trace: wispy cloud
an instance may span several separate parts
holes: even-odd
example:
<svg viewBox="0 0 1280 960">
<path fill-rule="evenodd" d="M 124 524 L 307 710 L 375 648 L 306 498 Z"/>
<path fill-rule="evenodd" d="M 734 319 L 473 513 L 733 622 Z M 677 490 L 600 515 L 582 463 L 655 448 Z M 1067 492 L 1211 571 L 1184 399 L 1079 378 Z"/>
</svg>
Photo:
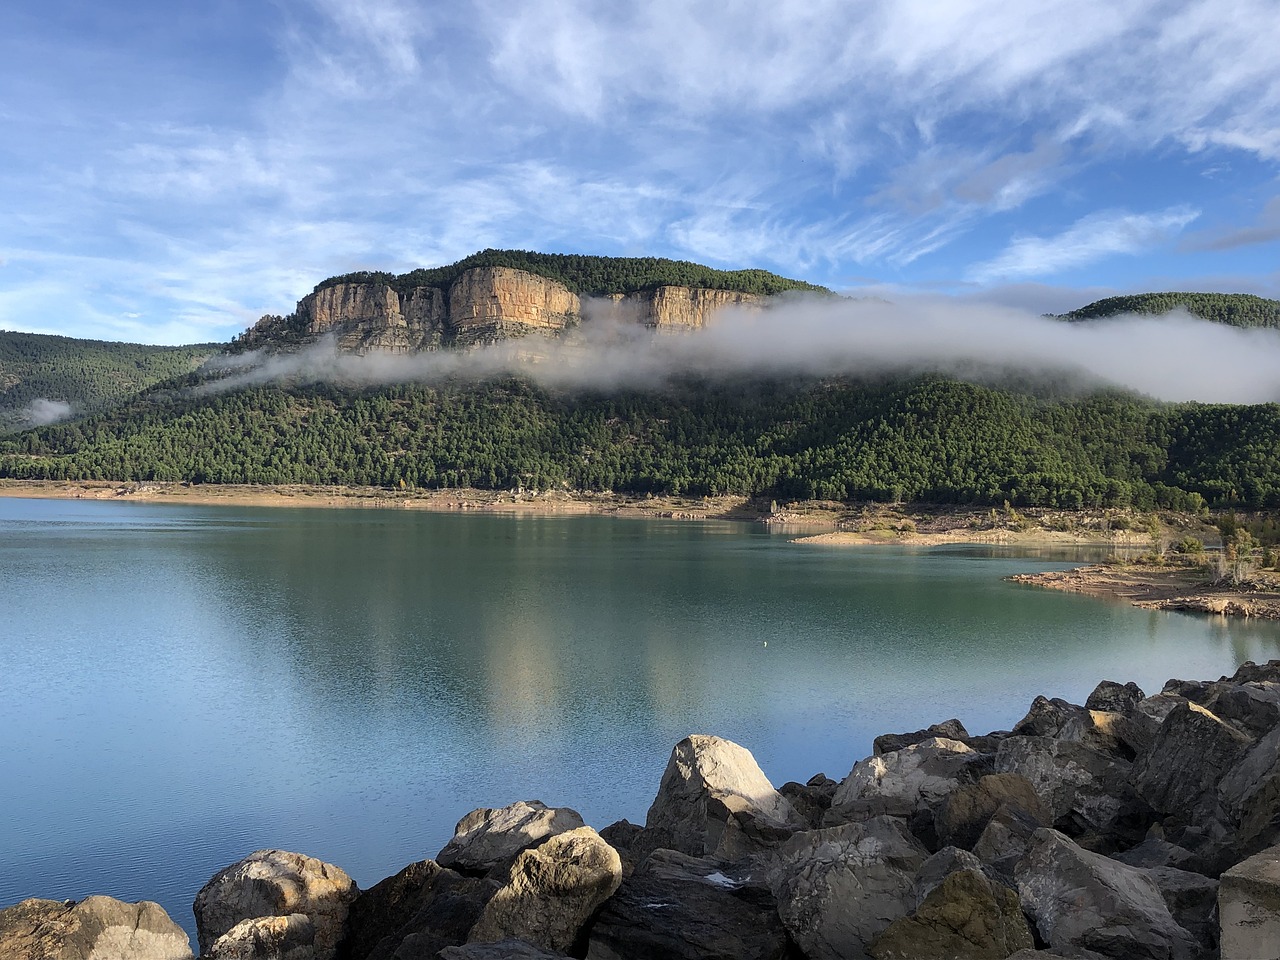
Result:
<svg viewBox="0 0 1280 960">
<path fill-rule="evenodd" d="M 1201 231 L 1187 237 L 1182 245 L 1183 249 L 1194 251 L 1221 251 L 1237 249 L 1243 247 L 1275 242 L 1280 239 L 1280 196 L 1275 196 L 1267 202 L 1253 223 L 1243 227 Z"/>
<path fill-rule="evenodd" d="M 1078 221 L 1065 231 L 1050 237 L 1024 236 L 1015 238 L 995 259 L 974 266 L 968 273 L 968 278 L 978 283 L 1048 276 L 1095 262 L 1107 256 L 1136 254 L 1168 242 L 1199 215 L 1197 211 L 1183 205 L 1150 214 L 1107 212 L 1090 215 Z"/>
</svg>

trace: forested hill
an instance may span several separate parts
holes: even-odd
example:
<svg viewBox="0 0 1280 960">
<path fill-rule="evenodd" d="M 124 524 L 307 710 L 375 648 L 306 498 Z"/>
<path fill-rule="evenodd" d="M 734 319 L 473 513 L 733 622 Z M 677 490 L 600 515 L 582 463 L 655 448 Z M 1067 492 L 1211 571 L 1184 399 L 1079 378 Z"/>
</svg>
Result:
<svg viewBox="0 0 1280 960">
<path fill-rule="evenodd" d="M 1181 307 L 1192 314 L 1211 321 L 1242 327 L 1265 327 L 1280 328 L 1280 301 L 1244 294 L 1165 292 L 1112 297 L 1096 301 L 1059 317 L 1068 321 L 1080 321 L 1105 318 L 1125 314 L 1164 314 Z"/>
<path fill-rule="evenodd" d="M 1169 405 L 1113 392 L 1070 398 L 1047 398 L 931 377 L 879 382 L 808 382 L 690 383 L 662 392 L 548 392 L 522 380 L 367 389 L 257 387 L 201 398 L 164 390 L 117 413 L 0 439 L 0 476 L 30 479 L 188 480 L 193 482 L 350 484 L 436 488 L 567 489 L 685 494 L 739 494 L 790 500 L 810 498 L 1062 507 L 1127 506 L 1199 510 L 1203 506 L 1280 507 L 1280 406 Z"/>
<path fill-rule="evenodd" d="M 769 295 L 795 290 L 831 294 L 826 288 L 756 269 L 723 271 L 690 262 L 651 257 L 627 258 L 566 254 L 547 254 L 528 251 L 487 249 L 449 265 L 415 270 L 398 276 L 385 272 L 362 271 L 326 279 L 316 286 L 315 291 L 341 283 L 364 282 L 385 282 L 400 293 L 415 287 L 431 286 L 446 288 L 465 271 L 479 267 L 510 267 L 557 281 L 579 295 L 601 295 L 649 290 L 664 285 L 699 287 Z"/>
<path fill-rule="evenodd" d="M 209 344 L 168 347 L 78 339 L 60 336 L 0 331 L 0 430 L 30 426 L 34 418 L 31 404 L 49 400 L 46 406 L 65 405 L 77 413 L 90 413 L 107 409 L 153 385 L 188 373 L 206 359 L 223 348 L 219 344 Z"/>
</svg>

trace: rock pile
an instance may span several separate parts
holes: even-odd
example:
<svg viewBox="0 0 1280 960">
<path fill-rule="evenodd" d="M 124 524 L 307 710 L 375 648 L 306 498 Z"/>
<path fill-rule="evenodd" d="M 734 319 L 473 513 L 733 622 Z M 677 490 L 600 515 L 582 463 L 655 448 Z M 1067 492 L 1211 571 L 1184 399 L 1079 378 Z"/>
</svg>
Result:
<svg viewBox="0 0 1280 960">
<path fill-rule="evenodd" d="M 437 859 L 414 863 L 363 893 L 335 866 L 282 851 L 260 851 L 214 876 L 194 904 L 202 956 L 214 960 L 384 960 L 585 957 L 591 960 L 797 960 L 946 960 L 1071 957 L 1152 960 L 1280 960 L 1280 660 L 1210 682 L 1172 681 L 1150 698 L 1132 684 L 1101 683 L 1083 706 L 1040 697 L 1014 729 L 971 737 L 958 720 L 876 739 L 874 755 L 855 764 L 839 784 L 822 775 L 775 789 L 744 748 L 713 736 L 692 736 L 676 745 L 644 827 L 622 821 L 597 833 L 572 810 L 527 801 L 465 816 Z M 96 896 L 76 905 L 32 900 L 0 912 L 0 958 L 171 960 L 191 956 L 185 938 L 154 904 L 127 905 Z"/>
</svg>

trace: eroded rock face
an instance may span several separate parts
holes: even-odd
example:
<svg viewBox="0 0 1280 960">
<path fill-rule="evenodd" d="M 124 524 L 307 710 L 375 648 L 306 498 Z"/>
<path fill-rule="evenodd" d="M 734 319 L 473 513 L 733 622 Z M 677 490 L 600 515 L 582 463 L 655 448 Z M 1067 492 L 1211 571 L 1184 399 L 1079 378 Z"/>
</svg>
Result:
<svg viewBox="0 0 1280 960">
<path fill-rule="evenodd" d="M 768 888 L 718 861 L 693 857 L 670 850 L 658 850 L 650 856 L 605 904 L 591 928 L 587 960 L 649 960 L 660 957 L 670 960 L 781 960 L 787 952 L 787 935 L 778 914 L 776 901 Z"/>
<path fill-rule="evenodd" d="M 191 960 L 192 953 L 187 935 L 158 904 L 147 901 L 131 904 L 103 896 L 92 896 L 78 902 L 29 899 L 0 911 L 0 960 Z"/>
<path fill-rule="evenodd" d="M 527 848 L 557 834 L 584 827 L 583 820 L 577 812 L 569 808 L 552 808 L 537 800 L 520 801 L 503 808 L 480 808 L 466 815 L 456 824 L 454 836 L 435 859 L 441 866 L 473 873 L 485 873 L 509 860 Z"/>
<path fill-rule="evenodd" d="M 450 286 L 448 296 L 448 320 L 455 342 L 460 345 L 482 344 L 524 335 L 533 331 L 558 332 L 580 319 L 581 305 L 578 297 L 561 284 L 536 275 L 505 267 L 482 267 L 466 271 Z"/>
<path fill-rule="evenodd" d="M 314 924 L 314 957 L 321 960 L 333 957 L 344 935 L 349 906 L 358 894 L 358 888 L 348 875 L 338 867 L 301 854 L 277 850 L 261 850 L 217 873 L 199 892 L 193 905 L 201 953 L 210 953 L 217 940 L 245 920 L 303 914 Z"/>
<path fill-rule="evenodd" d="M 964 869 L 949 874 L 910 915 L 896 920 L 872 942 L 868 951 L 873 960 L 919 960 L 926 957 L 944 957 L 950 960 L 1003 960 L 1016 950 L 1034 947 L 1032 933 L 1021 910 L 1018 896 L 1013 890 L 992 882 L 979 871 Z"/>
<path fill-rule="evenodd" d="M 894 921 L 905 916 L 914 907 L 913 884 L 928 854 L 900 820 L 882 815 L 862 823 L 854 823 L 797 834 L 780 847 L 768 877 L 778 903 L 778 911 L 788 932 L 810 960 L 858 960 L 867 956 L 869 943 Z"/>
<path fill-rule="evenodd" d="M 1031 916 L 1042 940 L 1054 949 L 1069 953 L 1086 949 L 1119 960 L 1195 960 L 1203 951 L 1192 935 L 1175 921 L 1156 883 L 1143 871 L 1079 848 L 1064 835 L 1048 828 L 1037 831 L 1026 857 L 1017 867 L 1016 879 L 1023 907 Z"/>
<path fill-rule="evenodd" d="M 385 283 L 342 283 L 326 287 L 304 298 L 297 305 L 297 318 L 309 337 L 335 335 L 339 347 L 346 351 L 364 353 L 375 350 L 402 353 L 436 348 L 441 345 L 446 332 L 447 313 L 443 291 L 430 287 L 414 288 L 402 296 Z"/>
<path fill-rule="evenodd" d="M 676 745 L 663 776 L 658 793 L 647 814 L 645 831 L 638 841 L 637 856 L 662 847 L 695 856 L 722 855 L 732 859 L 779 842 L 805 824 L 786 799 L 772 785 L 748 750 L 730 741 L 707 735 L 692 735 Z"/>
<path fill-rule="evenodd" d="M 584 925 L 601 904 L 616 891 L 622 880 L 622 866 L 618 854 L 589 826 L 551 836 L 536 847 L 525 850 L 516 857 L 502 885 L 488 902 L 469 937 L 470 942 L 493 942 L 509 938 L 516 938 L 545 949 L 565 950 L 577 939 Z"/>
<path fill-rule="evenodd" d="M 760 309 L 769 299 L 760 295 L 735 291 L 674 286 L 662 286 L 653 290 L 636 292 L 609 298 L 620 306 L 627 316 L 661 332 L 689 330 L 704 327 L 714 314 L 726 308 Z"/>
</svg>

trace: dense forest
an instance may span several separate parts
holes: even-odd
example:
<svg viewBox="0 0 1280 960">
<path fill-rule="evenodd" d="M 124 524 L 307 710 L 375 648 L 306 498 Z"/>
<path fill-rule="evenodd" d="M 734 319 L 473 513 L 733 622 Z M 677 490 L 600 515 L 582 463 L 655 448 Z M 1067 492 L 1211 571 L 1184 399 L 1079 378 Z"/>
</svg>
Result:
<svg viewBox="0 0 1280 960">
<path fill-rule="evenodd" d="M 1239 294 L 1163 292 L 1113 297 L 1096 301 L 1060 317 L 1068 321 L 1092 320 L 1125 314 L 1164 314 L 1180 308 L 1204 319 L 1239 327 L 1265 327 L 1280 328 L 1280 302 L 1251 295 Z"/>
<path fill-rule="evenodd" d="M 158 390 L 117 413 L 0 439 L 0 477 L 59 479 L 178 480 L 219 483 L 296 483 L 509 489 L 565 488 L 696 495 L 731 493 L 789 500 L 822 499 L 1077 507 L 1122 506 L 1200 510 L 1203 506 L 1280 507 L 1280 406 L 1167 405 L 1112 391 L 1083 397 L 1039 397 L 929 376 L 895 381 L 684 383 L 662 392 L 576 393 L 546 391 L 519 379 L 437 386 L 403 385 L 372 390 L 258 387 L 198 399 L 183 391 Z"/>
<path fill-rule="evenodd" d="M 59 336 L 0 331 L 0 431 L 16 429 L 31 425 L 33 403 L 52 400 L 80 414 L 106 410 L 152 385 L 188 373 L 222 347 L 214 344 L 168 347 L 86 340 Z"/>
<path fill-rule="evenodd" d="M 529 251 L 486 249 L 450 265 L 419 269 L 398 276 L 390 273 L 362 271 L 329 278 L 316 286 L 316 291 L 339 283 L 360 282 L 385 282 L 400 292 L 419 286 L 447 287 L 465 271 L 473 268 L 500 266 L 521 270 L 557 281 L 579 295 L 600 295 L 648 290 L 665 285 L 691 286 L 771 295 L 797 290 L 831 294 L 826 288 L 756 269 L 724 271 L 689 262 L 650 257 L 632 258 L 538 253 Z"/>
</svg>

